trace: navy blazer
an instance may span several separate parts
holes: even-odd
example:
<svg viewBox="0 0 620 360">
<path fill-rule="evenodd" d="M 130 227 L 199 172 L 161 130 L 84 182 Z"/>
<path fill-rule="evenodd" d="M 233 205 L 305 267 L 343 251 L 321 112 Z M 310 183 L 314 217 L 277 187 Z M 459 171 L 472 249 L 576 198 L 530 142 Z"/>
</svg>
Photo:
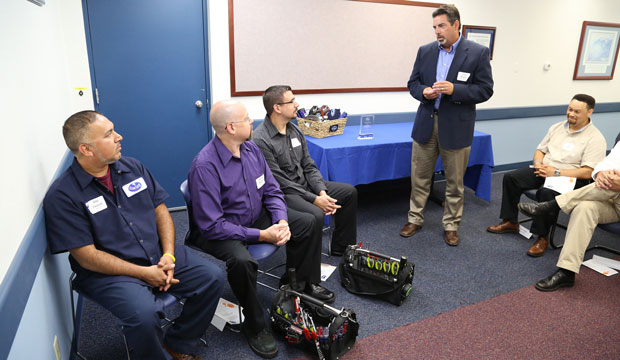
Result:
<svg viewBox="0 0 620 360">
<path fill-rule="evenodd" d="M 489 99 L 493 93 L 493 83 L 489 52 L 488 48 L 466 39 L 462 38 L 457 48 L 447 76 L 446 80 L 454 84 L 454 90 L 452 95 L 443 94 L 438 111 L 438 133 L 440 146 L 444 149 L 460 149 L 471 145 L 473 140 L 474 125 L 476 116 L 476 104 L 481 103 Z M 419 143 L 426 144 L 432 134 L 433 124 L 434 100 L 428 100 L 423 97 L 423 90 L 427 87 L 431 87 L 436 81 L 436 67 L 439 54 L 438 41 L 419 47 L 412 73 L 407 85 L 412 96 L 420 102 L 412 131 L 412 138 Z M 456 80 L 459 72 L 468 73 L 469 77 L 464 81 Z"/>
</svg>

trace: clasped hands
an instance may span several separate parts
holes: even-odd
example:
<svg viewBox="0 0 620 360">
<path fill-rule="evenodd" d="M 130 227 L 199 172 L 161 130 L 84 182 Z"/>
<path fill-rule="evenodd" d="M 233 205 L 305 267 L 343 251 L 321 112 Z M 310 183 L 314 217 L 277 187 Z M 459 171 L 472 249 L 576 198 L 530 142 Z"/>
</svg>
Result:
<svg viewBox="0 0 620 360">
<path fill-rule="evenodd" d="M 159 291 L 167 291 L 171 285 L 179 283 L 179 280 L 173 277 L 175 265 L 172 259 L 168 256 L 162 256 L 159 261 L 157 265 L 152 265 L 146 268 L 146 272 L 143 280 L 144 280 L 150 285 L 159 289 Z"/>
<path fill-rule="evenodd" d="M 549 165 L 545 165 L 541 163 L 536 163 L 535 161 L 534 166 L 534 172 L 536 176 L 544 178 L 554 176 L 555 174 L 555 167 Z"/>
<path fill-rule="evenodd" d="M 426 99 L 430 100 L 434 100 L 441 94 L 452 95 L 454 90 L 454 84 L 448 81 L 440 81 L 434 83 L 432 87 L 428 87 L 423 90 L 423 95 Z"/>
<path fill-rule="evenodd" d="M 335 214 L 337 210 L 342 207 L 340 205 L 336 205 L 337 200 L 332 198 L 323 190 L 319 194 L 315 199 L 313 203 L 315 205 L 321 209 L 325 215 L 331 215 Z"/>
<path fill-rule="evenodd" d="M 263 230 L 260 230 L 259 241 L 262 241 L 272 243 L 280 247 L 290 240 L 291 235 L 290 230 L 288 224 L 285 220 L 280 220 L 278 223 L 274 224 L 268 228 Z"/>
<path fill-rule="evenodd" d="M 596 183 L 597 188 L 602 189 L 615 191 L 620 193 L 620 170 L 616 169 L 607 170 L 601 171 L 596 174 L 595 185 Z"/>
</svg>

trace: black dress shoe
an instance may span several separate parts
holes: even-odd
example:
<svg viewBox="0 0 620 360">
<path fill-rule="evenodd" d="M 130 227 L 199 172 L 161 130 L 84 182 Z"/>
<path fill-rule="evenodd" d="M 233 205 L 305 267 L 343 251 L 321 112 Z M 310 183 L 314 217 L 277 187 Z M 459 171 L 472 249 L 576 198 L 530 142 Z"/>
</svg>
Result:
<svg viewBox="0 0 620 360">
<path fill-rule="evenodd" d="M 303 292 L 311 296 L 316 299 L 317 299 L 326 303 L 331 303 L 335 301 L 335 297 L 334 293 L 327 289 L 317 284 L 307 284 Z"/>
<path fill-rule="evenodd" d="M 343 256 L 344 252 L 344 250 L 339 250 L 331 249 L 330 254 L 330 256 L 339 257 Z"/>
<path fill-rule="evenodd" d="M 539 217 L 551 214 L 560 210 L 555 200 L 550 201 L 542 202 L 538 203 L 528 202 L 518 204 L 519 211 L 529 217 Z"/>
<path fill-rule="evenodd" d="M 554 291 L 561 287 L 572 287 L 574 284 L 575 273 L 561 268 L 553 274 L 548 277 L 543 279 L 536 283 L 535 288 L 540 291 L 546 291 L 544 292 Z"/>
<path fill-rule="evenodd" d="M 278 351 L 275 341 L 273 337 L 267 328 L 264 328 L 256 334 L 252 333 L 250 329 L 246 326 L 242 326 L 241 328 L 248 341 L 248 343 L 252 351 L 258 355 L 263 358 L 272 358 L 277 355 Z"/>
</svg>

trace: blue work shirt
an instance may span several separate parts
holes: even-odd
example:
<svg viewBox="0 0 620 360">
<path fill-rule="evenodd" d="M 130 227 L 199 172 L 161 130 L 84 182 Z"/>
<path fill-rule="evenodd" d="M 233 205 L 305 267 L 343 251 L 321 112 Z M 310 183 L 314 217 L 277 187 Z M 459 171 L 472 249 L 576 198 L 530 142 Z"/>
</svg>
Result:
<svg viewBox="0 0 620 360">
<path fill-rule="evenodd" d="M 110 173 L 115 192 L 111 192 L 94 177 L 84 170 L 75 158 L 72 164 L 51 186 L 44 199 L 47 239 L 50 250 L 54 254 L 93 244 L 99 251 L 104 251 L 124 260 L 142 266 L 150 266 L 158 263 L 162 255 L 161 247 L 157 231 L 155 208 L 167 199 L 168 194 L 153 178 L 149 171 L 138 161 L 132 158 L 123 157 L 116 162 L 110 165 Z M 76 281 L 100 281 L 104 283 L 116 281 L 130 281 L 147 284 L 141 280 L 126 276 L 111 276 L 90 271 L 81 267 L 74 258 L 69 256 L 71 266 L 77 275 Z M 184 248 L 174 249 L 178 266 L 185 263 Z"/>
<path fill-rule="evenodd" d="M 453 44 L 451 46 L 449 51 L 445 50 L 442 45 L 438 41 L 439 54 L 437 62 L 436 73 L 436 82 L 445 81 L 455 54 L 457 48 L 461 40 L 461 36 L 459 34 L 459 39 Z M 443 94 L 440 94 L 436 99 L 433 107 L 437 110 L 439 107 L 440 102 Z"/>
<path fill-rule="evenodd" d="M 188 185 L 192 203 L 193 217 L 202 236 L 210 240 L 239 240 L 249 242 L 259 241 L 260 229 L 249 227 L 259 218 L 263 206 L 271 215 L 273 224 L 281 220 L 288 220 L 284 196 L 270 170 L 263 155 L 256 144 L 246 141 L 240 145 L 240 157 L 234 156 L 216 135 L 194 158 L 188 176 Z"/>
</svg>

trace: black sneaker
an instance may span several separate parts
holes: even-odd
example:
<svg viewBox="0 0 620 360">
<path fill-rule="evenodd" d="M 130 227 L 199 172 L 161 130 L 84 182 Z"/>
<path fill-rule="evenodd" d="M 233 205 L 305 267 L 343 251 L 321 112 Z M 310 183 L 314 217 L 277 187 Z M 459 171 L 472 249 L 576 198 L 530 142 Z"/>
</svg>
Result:
<svg viewBox="0 0 620 360">
<path fill-rule="evenodd" d="M 241 328 L 248 341 L 248 343 L 253 352 L 263 358 L 274 358 L 278 353 L 278 349 L 276 345 L 275 341 L 273 337 L 267 328 L 264 328 L 256 334 L 250 334 L 250 332 L 244 325 Z"/>
</svg>

